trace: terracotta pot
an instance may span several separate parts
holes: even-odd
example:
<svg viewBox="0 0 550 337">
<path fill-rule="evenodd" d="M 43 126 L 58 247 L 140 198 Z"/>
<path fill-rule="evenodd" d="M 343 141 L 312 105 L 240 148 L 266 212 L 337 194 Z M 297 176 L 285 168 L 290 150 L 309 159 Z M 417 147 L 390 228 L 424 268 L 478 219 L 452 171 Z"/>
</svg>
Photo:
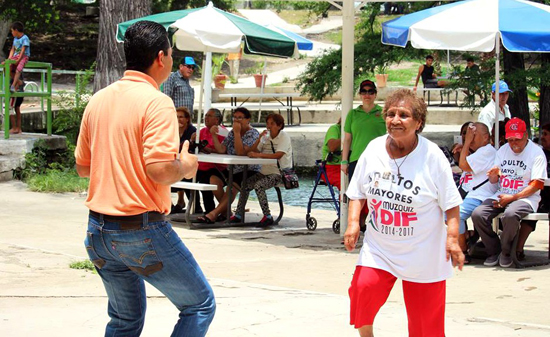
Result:
<svg viewBox="0 0 550 337">
<path fill-rule="evenodd" d="M 387 84 L 388 74 L 377 74 L 375 75 L 376 79 L 376 84 L 378 88 L 386 87 Z"/>
<path fill-rule="evenodd" d="M 268 75 L 257 74 L 252 75 L 254 76 L 256 87 L 262 87 L 262 79 L 263 81 L 263 85 L 265 88 L 265 83 L 267 76 Z"/>
<path fill-rule="evenodd" d="M 214 75 L 214 80 L 215 88 L 219 89 L 223 89 L 225 88 L 225 84 L 227 80 L 228 77 L 226 75 L 220 74 L 215 76 Z"/>
</svg>

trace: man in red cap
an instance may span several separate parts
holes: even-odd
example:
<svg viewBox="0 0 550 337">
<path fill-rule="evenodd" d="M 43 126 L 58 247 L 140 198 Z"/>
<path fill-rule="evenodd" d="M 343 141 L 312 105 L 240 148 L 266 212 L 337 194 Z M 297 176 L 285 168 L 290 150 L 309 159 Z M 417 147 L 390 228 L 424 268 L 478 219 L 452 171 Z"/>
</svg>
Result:
<svg viewBox="0 0 550 337">
<path fill-rule="evenodd" d="M 490 183 L 499 183 L 499 187 L 496 193 L 476 208 L 472 214 L 472 220 L 486 248 L 488 256 L 483 265 L 495 267 L 498 263 L 502 268 L 509 268 L 513 263 L 511 255 L 512 242 L 519 229 L 521 218 L 537 209 L 540 199 L 540 192 L 544 186 L 544 181 L 547 177 L 547 165 L 545 156 L 541 148 L 529 140 L 525 122 L 518 118 L 513 118 L 506 123 L 506 137 L 507 143 L 498 150 L 495 160 L 495 166 L 487 172 Z M 499 213 L 504 213 L 501 219 L 503 228 L 500 238 L 492 229 L 491 222 Z"/>
</svg>

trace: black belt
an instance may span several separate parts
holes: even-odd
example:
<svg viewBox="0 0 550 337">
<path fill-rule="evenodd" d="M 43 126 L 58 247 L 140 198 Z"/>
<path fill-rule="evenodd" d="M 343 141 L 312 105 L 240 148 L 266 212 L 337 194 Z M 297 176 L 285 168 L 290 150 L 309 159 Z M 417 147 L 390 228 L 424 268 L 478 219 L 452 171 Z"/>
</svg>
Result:
<svg viewBox="0 0 550 337">
<path fill-rule="evenodd" d="M 118 228 L 109 228 L 112 229 L 118 229 L 123 230 L 138 229 L 142 228 L 144 221 L 144 215 L 147 214 L 147 222 L 157 222 L 166 220 L 164 214 L 157 212 L 149 212 L 135 215 L 127 216 L 116 216 L 103 214 L 90 210 L 89 212 L 90 216 L 99 220 L 102 218 L 105 221 L 118 224 Z"/>
</svg>

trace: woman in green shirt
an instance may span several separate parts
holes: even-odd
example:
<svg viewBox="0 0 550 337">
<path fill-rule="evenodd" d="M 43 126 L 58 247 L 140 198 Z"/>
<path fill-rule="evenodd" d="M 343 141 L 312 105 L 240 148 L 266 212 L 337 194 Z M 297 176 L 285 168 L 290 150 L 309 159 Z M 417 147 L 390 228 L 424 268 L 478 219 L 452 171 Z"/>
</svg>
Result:
<svg viewBox="0 0 550 337">
<path fill-rule="evenodd" d="M 360 84 L 359 93 L 363 104 L 348 112 L 345 122 L 344 131 L 345 131 L 341 165 L 341 169 L 345 174 L 349 174 L 349 180 L 351 180 L 358 160 L 370 141 L 377 137 L 384 135 L 386 131 L 385 121 L 382 117 L 382 109 L 379 105 L 375 104 L 377 93 L 376 85 L 371 80 L 365 80 Z"/>
</svg>

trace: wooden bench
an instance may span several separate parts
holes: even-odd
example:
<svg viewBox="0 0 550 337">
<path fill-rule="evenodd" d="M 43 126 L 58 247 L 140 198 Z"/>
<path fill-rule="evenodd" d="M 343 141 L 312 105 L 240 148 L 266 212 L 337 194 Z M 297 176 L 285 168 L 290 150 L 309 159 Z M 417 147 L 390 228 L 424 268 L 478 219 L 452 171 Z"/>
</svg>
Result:
<svg viewBox="0 0 550 337">
<path fill-rule="evenodd" d="M 511 256 L 513 261 L 516 268 L 520 269 L 528 267 L 544 265 L 550 264 L 550 232 L 549 235 L 549 244 L 548 259 L 525 262 L 518 261 L 516 254 L 515 254 L 519 237 L 519 227 L 518 232 L 515 237 L 512 245 L 511 252 Z M 527 215 L 521 220 L 549 220 L 550 214 L 548 213 L 531 213 Z M 503 216 L 503 212 L 498 215 L 493 220 L 492 225 L 494 233 L 498 233 L 499 223 L 499 219 Z M 550 179 L 545 179 L 545 186 L 550 186 Z"/>
</svg>

